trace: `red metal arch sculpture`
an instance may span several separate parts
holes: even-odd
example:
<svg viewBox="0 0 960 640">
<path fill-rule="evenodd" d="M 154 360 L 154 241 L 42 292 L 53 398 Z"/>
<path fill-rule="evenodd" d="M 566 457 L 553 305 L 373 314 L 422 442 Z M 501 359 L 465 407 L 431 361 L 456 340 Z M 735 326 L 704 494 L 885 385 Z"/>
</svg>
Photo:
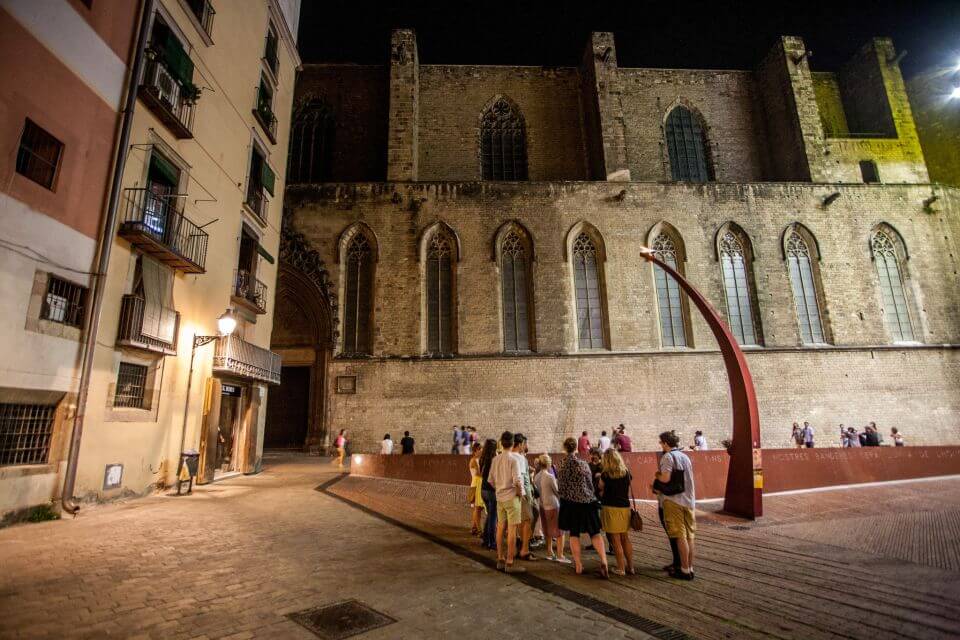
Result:
<svg viewBox="0 0 960 640">
<path fill-rule="evenodd" d="M 715 336 L 724 360 L 730 388 L 733 413 L 732 443 L 724 502 L 724 510 L 729 513 L 752 519 L 762 516 L 762 474 L 760 448 L 759 414 L 753 382 L 743 353 L 723 319 L 701 293 L 675 270 L 656 257 L 651 250 L 645 248 L 641 251 L 644 258 L 657 265 L 675 279 L 701 313 Z"/>
</svg>

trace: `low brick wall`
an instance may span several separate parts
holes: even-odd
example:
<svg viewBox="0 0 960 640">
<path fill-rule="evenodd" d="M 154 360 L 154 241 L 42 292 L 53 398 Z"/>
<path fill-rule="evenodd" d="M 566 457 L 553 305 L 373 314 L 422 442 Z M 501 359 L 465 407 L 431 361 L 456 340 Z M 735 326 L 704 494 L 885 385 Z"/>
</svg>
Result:
<svg viewBox="0 0 960 640">
<path fill-rule="evenodd" d="M 809 449 L 763 449 L 764 489 L 767 493 L 841 485 L 960 474 L 960 446 L 937 447 L 884 447 L 851 449 L 831 448 Z M 449 454 L 383 455 L 357 454 L 352 457 L 351 475 L 462 485 L 469 485 L 468 457 Z M 724 451 L 688 452 L 693 461 L 697 494 L 701 499 L 722 497 L 725 489 L 728 456 Z M 656 467 L 656 456 L 653 451 L 623 454 L 634 477 L 633 487 L 636 499 L 653 498 L 650 487 Z M 560 454 L 551 454 L 555 461 L 560 459 Z"/>
</svg>

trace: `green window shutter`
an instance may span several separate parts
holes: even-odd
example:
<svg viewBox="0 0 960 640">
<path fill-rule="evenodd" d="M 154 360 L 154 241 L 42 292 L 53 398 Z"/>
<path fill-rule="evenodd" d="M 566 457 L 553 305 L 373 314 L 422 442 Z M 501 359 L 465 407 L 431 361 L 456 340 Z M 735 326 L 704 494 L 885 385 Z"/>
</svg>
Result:
<svg viewBox="0 0 960 640">
<path fill-rule="evenodd" d="M 181 84 L 186 85 L 192 84 L 194 65 L 178 39 L 176 38 L 171 30 L 167 30 L 164 36 L 162 44 L 162 54 L 165 65 L 170 72 Z"/>
<path fill-rule="evenodd" d="M 265 190 L 272 196 L 274 195 L 275 183 L 275 174 L 266 162 L 267 161 L 263 161 L 261 167 L 261 183 Z"/>
<path fill-rule="evenodd" d="M 160 154 L 153 152 L 150 157 L 150 169 L 154 171 L 167 181 L 175 188 L 179 185 L 179 177 L 180 171 L 176 167 Z"/>
</svg>

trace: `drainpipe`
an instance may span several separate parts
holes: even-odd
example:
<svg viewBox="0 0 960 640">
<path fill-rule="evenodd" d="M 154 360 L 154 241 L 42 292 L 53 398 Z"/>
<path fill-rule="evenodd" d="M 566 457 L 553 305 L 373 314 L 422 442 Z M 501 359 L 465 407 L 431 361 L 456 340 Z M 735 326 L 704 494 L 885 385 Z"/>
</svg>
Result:
<svg viewBox="0 0 960 640">
<path fill-rule="evenodd" d="M 61 501 L 64 510 L 76 516 L 80 508 L 73 496 L 89 387 L 94 358 L 107 274 L 114 237 L 114 231 L 119 203 L 124 168 L 127 157 L 138 83 L 143 65 L 144 56 L 155 0 L 142 0 L 139 30 L 132 66 L 129 71 L 119 139 L 114 163 L 112 180 L 105 220 L 101 228 L 97 248 L 98 258 L 97 267 L 92 283 L 92 302 L 89 315 L 90 319 L 85 336 L 77 405 L 71 437 Z"/>
</svg>

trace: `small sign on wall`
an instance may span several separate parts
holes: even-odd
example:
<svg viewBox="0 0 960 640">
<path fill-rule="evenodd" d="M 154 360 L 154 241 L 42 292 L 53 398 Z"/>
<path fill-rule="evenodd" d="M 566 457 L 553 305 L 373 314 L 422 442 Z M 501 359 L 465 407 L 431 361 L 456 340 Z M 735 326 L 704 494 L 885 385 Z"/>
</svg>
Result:
<svg viewBox="0 0 960 640">
<path fill-rule="evenodd" d="M 107 464 L 105 467 L 103 490 L 107 490 L 120 488 L 122 483 L 123 465 L 119 463 L 115 464 Z"/>
<path fill-rule="evenodd" d="M 236 385 L 222 384 L 222 391 L 221 396 L 241 397 L 241 387 Z"/>
<path fill-rule="evenodd" d="M 355 394 L 357 390 L 357 376 L 353 375 L 354 376 L 336 376 L 336 393 L 351 394 Z"/>
</svg>

